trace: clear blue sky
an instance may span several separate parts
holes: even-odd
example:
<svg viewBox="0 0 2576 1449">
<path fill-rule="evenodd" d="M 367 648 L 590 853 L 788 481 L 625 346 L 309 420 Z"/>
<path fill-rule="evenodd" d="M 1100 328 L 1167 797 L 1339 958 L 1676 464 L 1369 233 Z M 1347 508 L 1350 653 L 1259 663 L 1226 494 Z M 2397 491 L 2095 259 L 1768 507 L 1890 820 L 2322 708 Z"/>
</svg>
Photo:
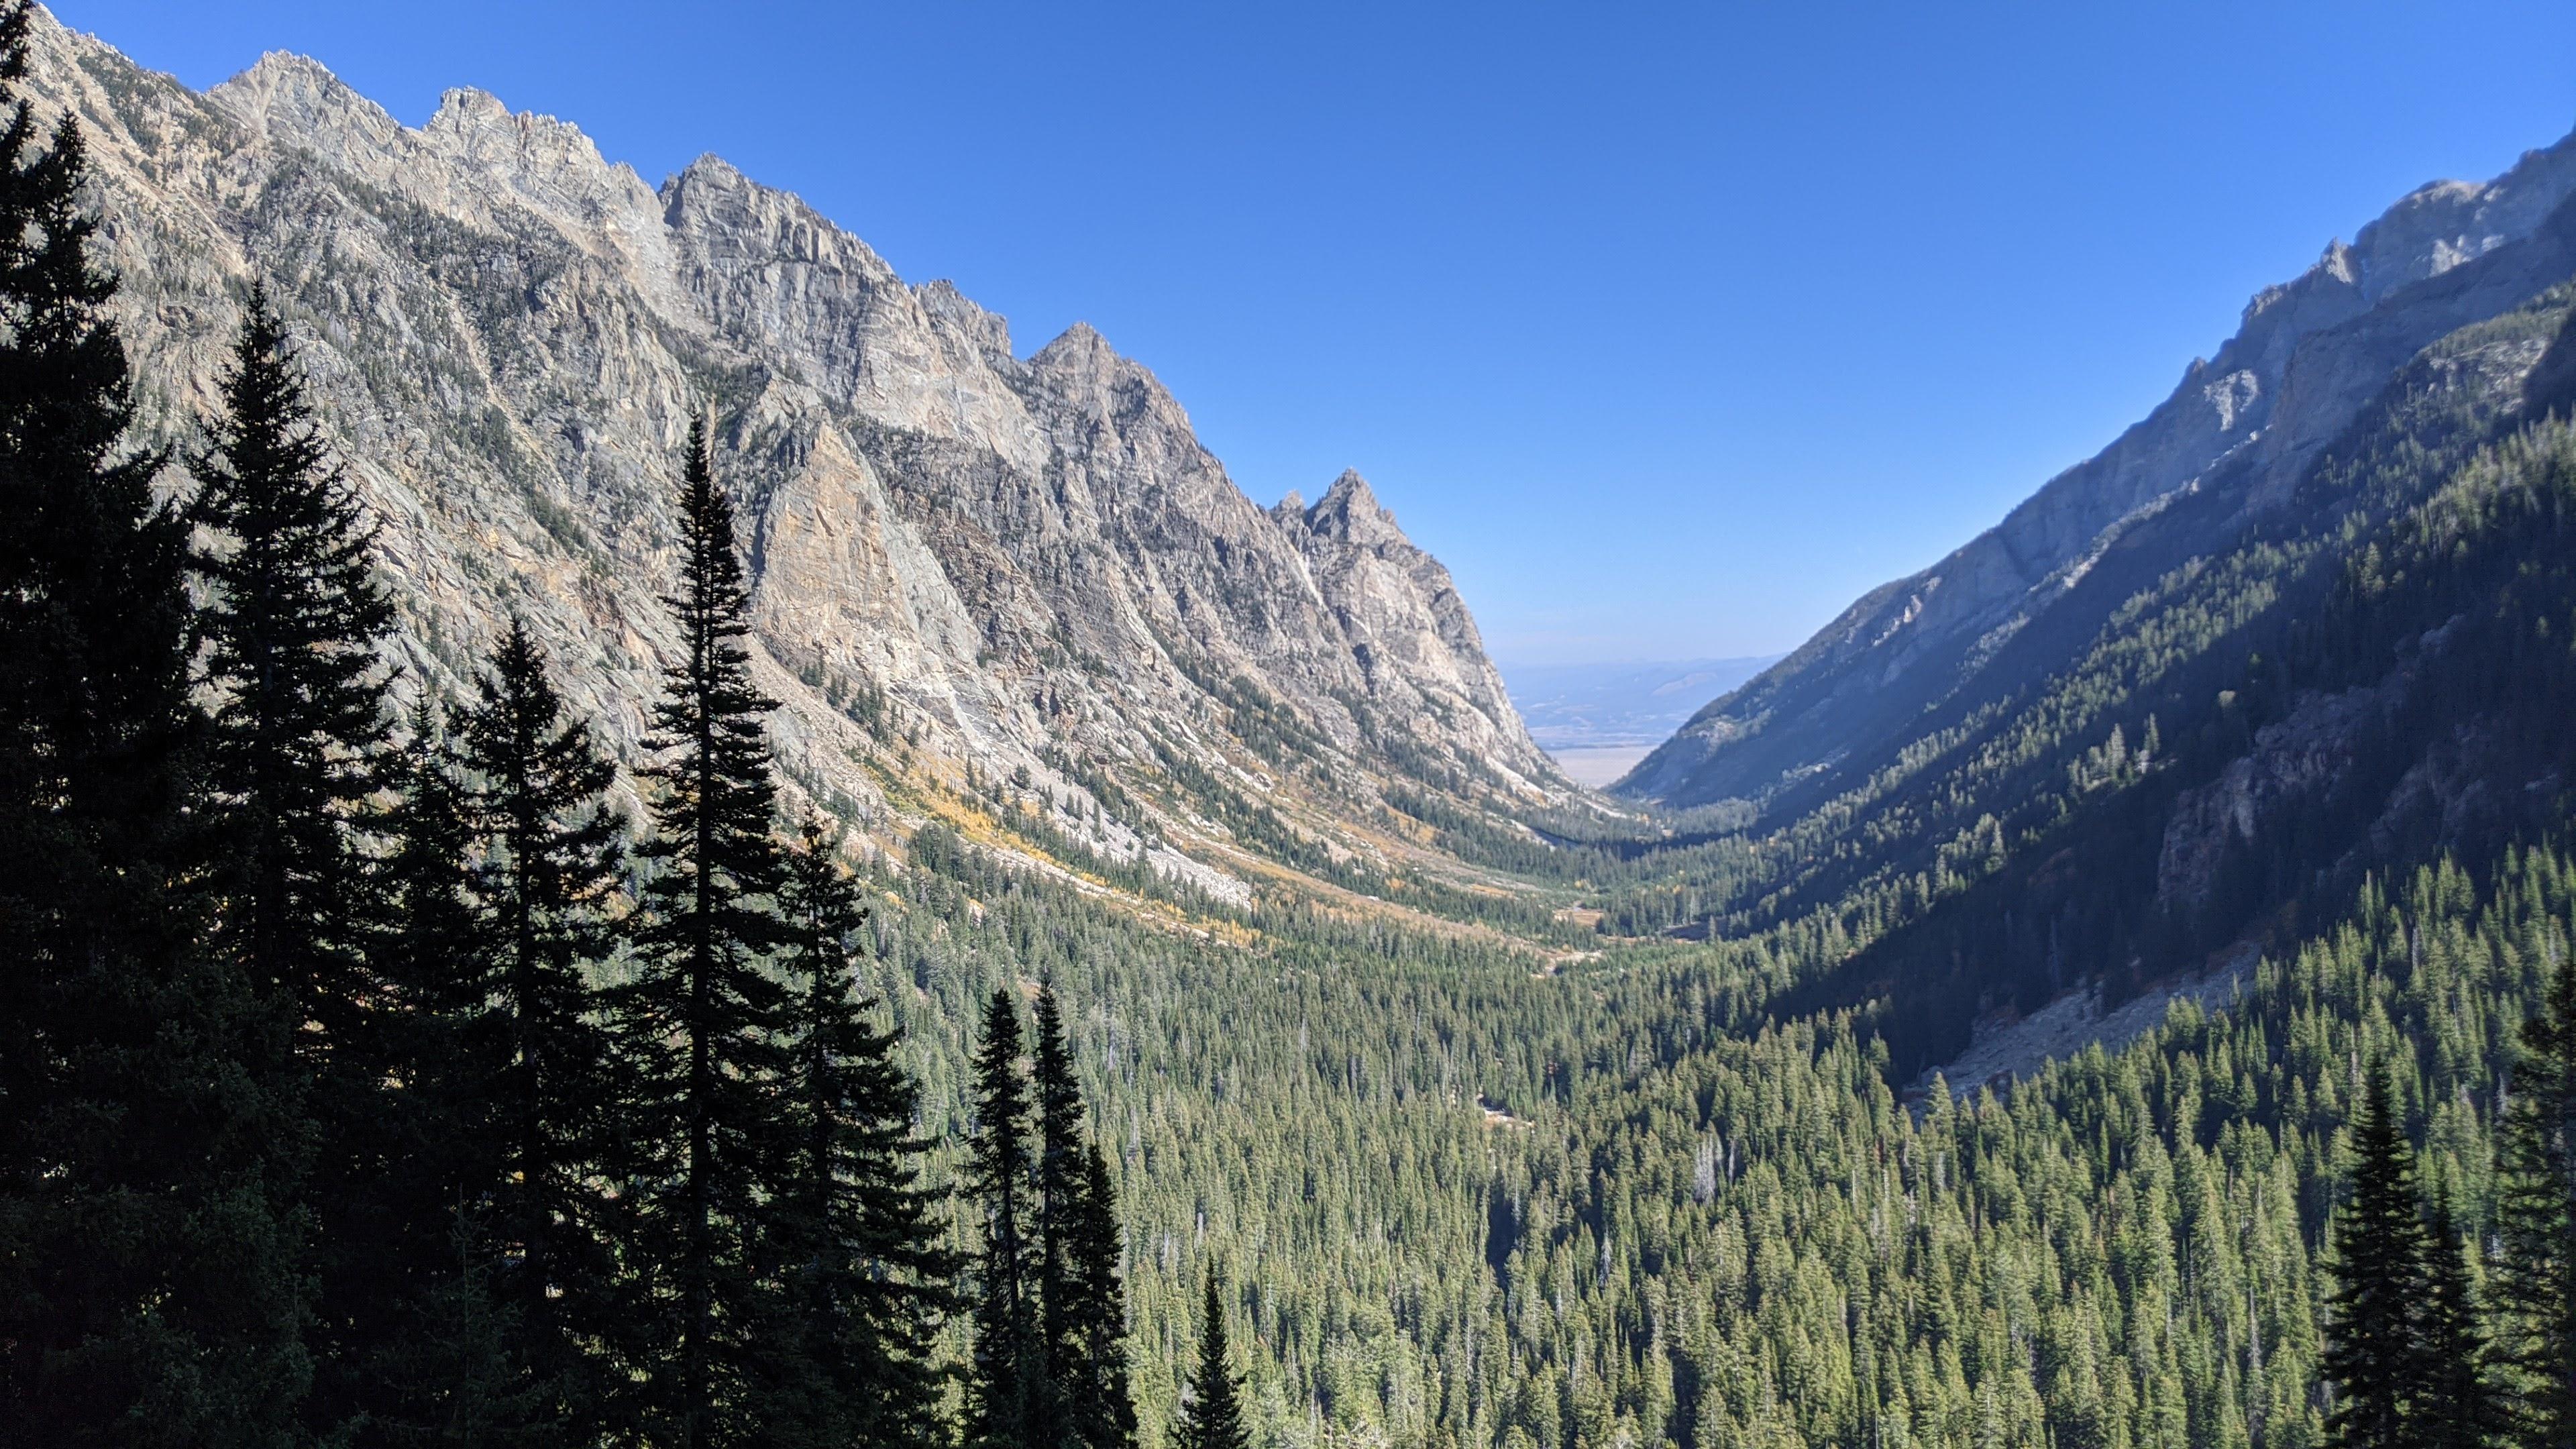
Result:
<svg viewBox="0 0 2576 1449">
<path fill-rule="evenodd" d="M 2576 4 L 2552 3 L 1723 4 L 1619 5 L 796 3 L 540 3 L 536 0 L 58 0 L 63 18 L 200 87 L 277 48 L 309 53 L 413 125 L 458 83 L 572 120 L 653 181 L 708 150 L 807 198 L 917 281 L 944 276 L 1010 319 L 1023 354 L 1080 318 L 1159 372 L 1244 487 L 1262 502 L 1360 467 L 1415 538 L 1447 560 L 1505 662 L 1741 655 L 1787 649 L 1865 588 L 1930 562 L 2143 413 L 2233 328 L 2242 303 L 2427 179 L 2490 176 L 2576 124 Z"/>
</svg>

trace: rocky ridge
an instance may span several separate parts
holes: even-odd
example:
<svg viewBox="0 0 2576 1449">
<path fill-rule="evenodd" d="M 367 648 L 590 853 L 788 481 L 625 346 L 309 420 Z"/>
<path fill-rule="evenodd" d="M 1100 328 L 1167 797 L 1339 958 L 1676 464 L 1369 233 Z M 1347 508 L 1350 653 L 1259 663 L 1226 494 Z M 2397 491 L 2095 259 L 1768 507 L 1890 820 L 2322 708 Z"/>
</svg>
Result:
<svg viewBox="0 0 2576 1449">
<path fill-rule="evenodd" d="M 752 555 L 758 676 L 783 705 L 772 728 L 796 791 L 859 824 L 876 849 L 936 815 L 1009 850 L 1047 839 L 1237 898 L 1280 839 L 1389 870 L 1426 864 L 1381 830 L 1380 786 L 1396 778 L 1491 804 L 1561 799 L 1567 786 L 1526 735 L 1446 569 L 1411 543 L 1355 472 L 1310 507 L 1259 508 L 1233 483 L 1156 377 L 1080 324 L 1023 360 L 1004 323 L 945 282 L 909 285 L 870 249 L 801 202 L 707 156 L 655 188 L 566 123 L 459 89 L 413 130 L 309 60 L 278 53 L 203 95 L 47 21 L 39 26 L 31 85 L 41 112 L 71 111 L 84 127 L 146 416 L 164 438 L 185 439 L 204 412 L 247 286 L 265 278 L 292 324 L 325 430 L 376 518 L 403 622 L 393 650 L 408 680 L 454 692 L 504 619 L 524 617 L 614 747 L 633 749 L 670 640 L 656 593 L 672 562 L 674 457 L 694 411 L 710 415 Z"/>
<path fill-rule="evenodd" d="M 2565 275 L 2566 203 L 2576 192 L 2576 134 L 2485 183 L 2435 182 L 2406 196 L 2346 244 L 2336 240 L 2299 279 L 2263 290 L 2247 304 L 2239 331 L 2209 359 L 2194 359 L 2172 396 L 2098 455 L 2054 477 L 1998 524 L 1926 570 L 1868 593 L 1776 666 L 1703 709 L 1614 788 L 1618 794 L 1676 804 L 1754 797 L 1850 760 L 1863 769 L 1913 721 L 1969 685 L 2006 644 L 2066 594 L 2106 550 L 2186 494 L 2215 489 L 2232 497 L 2234 519 L 2283 504 L 2306 469 L 2417 351 L 2455 329 L 2505 312 Z M 2177 563 L 2205 539 L 2178 539 Z"/>
</svg>

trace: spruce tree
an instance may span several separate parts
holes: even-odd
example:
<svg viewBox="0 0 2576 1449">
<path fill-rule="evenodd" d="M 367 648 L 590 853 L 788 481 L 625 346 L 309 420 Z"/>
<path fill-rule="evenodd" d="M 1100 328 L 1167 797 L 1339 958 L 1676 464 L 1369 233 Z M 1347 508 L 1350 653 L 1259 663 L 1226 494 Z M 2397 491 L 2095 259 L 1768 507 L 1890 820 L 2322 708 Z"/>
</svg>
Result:
<svg viewBox="0 0 2576 1449">
<path fill-rule="evenodd" d="M 1223 1311 L 1216 1274 L 1212 1269 L 1206 1278 L 1199 1363 L 1172 1434 L 1174 1449 L 1249 1449 L 1249 1435 L 1243 1419 L 1240 1397 L 1242 1381 L 1231 1369 Z"/>
<path fill-rule="evenodd" d="M 2512 1083 L 2512 1098 L 2498 1138 L 2497 1233 L 2502 1252 L 2492 1281 L 2497 1327 L 2495 1341 L 2513 1443 L 2526 1449 L 2569 1449 L 2576 1444 L 2576 960 L 2558 963 L 2539 1009 L 2524 1023 Z"/>
<path fill-rule="evenodd" d="M 299 1050 L 318 1070 L 355 1029 L 367 995 L 363 946 L 368 880 L 359 838 L 366 797 L 378 785 L 375 754 L 385 735 L 385 683 L 375 648 L 393 615 L 367 564 L 373 537 L 343 470 L 331 462 L 316 428 L 287 332 L 263 287 L 254 287 L 220 391 L 224 407 L 198 460 L 193 520 L 213 537 L 195 563 L 209 594 L 199 625 L 206 642 L 206 679 L 216 696 L 210 760 L 222 834 L 218 883 L 227 903 L 219 942 L 275 989 L 299 1030 Z"/>
<path fill-rule="evenodd" d="M 1084 1185 L 1077 1217 L 1071 1228 L 1070 1254 L 1075 1276 L 1075 1335 L 1070 1346 L 1070 1367 L 1058 1378 L 1068 1404 L 1071 1439 L 1088 1449 L 1130 1449 L 1137 1443 L 1137 1417 L 1132 1394 L 1126 1294 L 1121 1264 L 1122 1244 L 1116 1216 L 1116 1197 L 1105 1157 L 1096 1141 L 1084 1144 Z"/>
<path fill-rule="evenodd" d="M 394 797 L 378 825 L 387 846 L 380 867 L 381 934 L 368 945 L 375 977 L 385 989 L 383 1008 L 396 1014 L 407 1029 L 395 1075 L 408 1084 L 428 1084 L 456 1094 L 471 1090 L 456 1071 L 463 1019 L 477 1003 L 477 935 L 470 860 L 473 837 L 467 791 L 437 709 L 425 688 L 408 715 L 404 736 L 388 752 L 382 780 Z M 435 1104 L 441 1112 L 463 1111 L 462 1103 L 449 1099 Z M 419 1093 L 410 1093 L 414 1108 L 426 1108 Z"/>
<path fill-rule="evenodd" d="M 279 1080 L 251 1072 L 271 1023 L 249 981 L 193 947 L 206 916 L 191 886 L 202 858 L 191 826 L 198 716 L 187 695 L 186 527 L 151 492 L 164 459 L 129 446 L 130 388 L 122 340 L 106 313 L 117 283 L 90 259 L 95 222 L 79 208 L 87 170 L 80 132 L 67 116 L 45 137 L 22 96 L 33 4 L 0 0 L 0 517 L 0 891 L 0 1204 L 0 1445 L 265 1445 L 280 1441 L 310 1374 L 301 1339 L 304 1292 L 291 1204 L 296 1132 Z"/>
<path fill-rule="evenodd" d="M 757 1426 L 746 1391 L 754 1350 L 745 1337 L 759 1307 L 751 1254 L 776 1155 L 776 1089 L 783 1063 L 777 1041 L 786 995 L 762 961 L 782 940 L 775 904 L 782 854 L 771 832 L 775 795 L 763 718 L 776 704 L 753 687 L 746 647 L 748 599 L 729 500 L 715 482 L 703 422 L 691 427 L 680 498 L 682 559 L 679 589 L 669 597 L 683 652 L 668 668 L 647 744 L 661 758 L 640 772 L 653 788 L 654 830 L 641 852 L 652 869 L 636 939 L 639 973 L 617 1002 L 639 1148 L 631 1262 L 642 1271 L 657 1319 L 646 1355 L 648 1437 L 687 1449 L 740 1442 Z"/>
<path fill-rule="evenodd" d="M 2423 1232 L 2412 1174 L 2412 1154 L 2394 1111 L 2386 1067 L 2373 1064 L 2352 1132 L 2353 1169 L 2351 1197 L 2342 1209 L 2336 1229 L 2337 1267 L 2321 1373 L 2335 1393 L 2327 1422 L 2329 1442 L 2347 1449 L 2401 1449 L 2414 1441 L 2407 1413 L 2422 1363 L 2416 1308 L 2423 1285 Z"/>
<path fill-rule="evenodd" d="M 780 957 L 798 991 L 789 1019 L 785 1104 L 788 1168 L 769 1212 L 767 1251 L 780 1283 L 776 1327 L 762 1338 L 771 1366 L 769 1443 L 823 1448 L 852 1444 L 929 1447 L 944 1442 L 938 1415 L 943 1373 L 935 1341 L 954 1269 L 919 1174 L 928 1143 L 913 1134 L 917 1089 L 894 1057 L 897 1037 L 868 1020 L 874 1004 L 855 991 L 853 944 L 868 917 L 855 880 L 836 864 L 838 841 L 809 820 L 779 896 L 788 939 Z"/>
<path fill-rule="evenodd" d="M 2410 1410 L 2421 1449 L 2484 1449 L 2500 1425 L 2498 1408 L 2489 1379 L 2487 1349 L 2465 1257 L 2473 1249 L 2456 1231 L 2447 1187 L 2435 1192 L 2425 1228 L 2424 1292 L 2420 1306 L 2419 1357 Z"/>
<path fill-rule="evenodd" d="M 368 569 L 372 538 L 352 489 L 319 438 L 286 330 L 263 288 L 254 288 L 220 391 L 223 406 L 196 467 L 200 485 L 191 515 L 211 540 L 195 559 L 208 596 L 199 618 L 207 685 L 215 701 L 209 749 L 219 921 L 215 949 L 265 991 L 294 1043 L 292 1064 L 277 1064 L 303 1093 L 316 1146 L 304 1196 L 315 1216 L 317 1299 L 316 1350 L 321 1372 L 306 1418 L 321 1433 L 364 1420 L 386 1386 L 365 1367 L 376 1349 L 401 1335 L 393 1310 L 404 1296 L 398 1227 L 383 1221 L 376 1188 L 393 1170 L 390 1140 L 377 1131 L 390 1051 L 366 948 L 378 913 L 366 841 L 368 797 L 378 786 L 387 710 L 376 641 L 391 628 L 391 609 Z"/>
<path fill-rule="evenodd" d="M 459 756 L 469 781 L 468 810 L 480 848 L 474 872 L 473 998 L 462 1051 L 483 1091 L 483 1110 L 476 1136 L 486 1149 L 472 1171 L 473 1194 L 488 1205 L 476 1226 L 481 1241 L 514 1249 L 484 1273 L 507 1306 L 511 1365 L 546 1424 L 574 1424 L 596 1413 L 599 1394 L 587 1341 L 607 1333 L 607 1296 L 615 1274 L 596 1168 L 607 1158 L 617 1099 L 608 1035 L 589 973 L 617 949 L 616 894 L 624 878 L 626 823 L 607 800 L 617 772 L 593 744 L 587 723 L 567 718 L 541 650 L 516 618 L 478 677 L 476 697 L 458 716 Z"/>
<path fill-rule="evenodd" d="M 1031 1211 L 1030 1099 L 1021 1067 L 1022 1030 L 1009 990 L 997 987 L 989 1000 L 974 1065 L 975 1117 L 969 1148 L 968 1185 L 980 1212 L 982 1230 L 972 1297 L 972 1352 L 966 1396 L 966 1440 L 971 1449 L 1026 1449 L 1055 1440 L 1040 1417 L 1046 1396 L 1033 1244 L 1029 1231 Z"/>
<path fill-rule="evenodd" d="M 365 1382 L 364 1420 L 351 1425 L 350 1442 L 361 1445 L 542 1444 L 561 1441 L 558 1397 L 528 1369 L 509 1270 L 522 1254 L 495 1210 L 504 1144 L 497 1092 L 507 1067 L 493 1053 L 487 984 L 494 955 L 475 886 L 481 846 L 472 789 L 425 689 L 384 774 L 395 797 L 380 825 L 388 846 L 382 866 L 383 932 L 370 954 L 378 989 L 371 1037 L 391 1084 L 373 1128 L 387 1144 L 384 1178 L 342 1189 L 365 1195 L 373 1274 L 387 1296 L 372 1309 L 387 1328 L 362 1345 L 365 1357 L 342 1372 Z"/>
<path fill-rule="evenodd" d="M 369 1281 L 381 1297 L 365 1309 L 382 1328 L 351 1348 L 366 1354 L 360 1363 L 334 1365 L 333 1380 L 363 1382 L 366 1421 L 354 1431 L 357 1444 L 416 1442 L 433 1425 L 486 1422 L 498 1388 L 468 1366 L 496 1364 L 501 1349 L 491 1314 L 463 1301 L 470 1288 L 458 1242 L 475 1227 L 470 1194 L 480 1185 L 473 1164 L 484 1136 L 482 1075 L 465 1053 L 476 949 L 468 860 L 471 833 L 451 751 L 424 689 L 401 740 L 388 751 L 382 777 L 395 797 L 378 824 L 386 845 L 376 884 L 383 914 L 368 954 L 376 988 L 365 1046 L 387 1089 L 366 1127 L 377 1147 L 381 1172 L 341 1182 L 333 1218 L 368 1225 Z"/>
<path fill-rule="evenodd" d="M 1125 1302 L 1114 1194 L 1105 1160 L 1083 1130 L 1085 1111 L 1064 1033 L 1059 999 L 1050 982 L 1042 983 L 1035 1005 L 1031 1076 L 1037 1129 L 1037 1263 L 1045 1396 L 1037 1411 L 1047 1423 L 1059 1426 L 1064 1442 L 1094 1449 L 1119 1449 L 1135 1442 L 1135 1416 L 1129 1384 Z"/>
<path fill-rule="evenodd" d="M 1036 1411 L 1055 1422 L 1071 1412 L 1072 1396 L 1082 1376 L 1081 1276 L 1074 1255 L 1074 1235 L 1084 1215 L 1086 1160 L 1082 1130 L 1084 1110 L 1064 1034 L 1059 1003 L 1050 981 L 1042 981 L 1034 1006 L 1030 1052 L 1036 1131 L 1035 1262 L 1044 1398 Z"/>
</svg>

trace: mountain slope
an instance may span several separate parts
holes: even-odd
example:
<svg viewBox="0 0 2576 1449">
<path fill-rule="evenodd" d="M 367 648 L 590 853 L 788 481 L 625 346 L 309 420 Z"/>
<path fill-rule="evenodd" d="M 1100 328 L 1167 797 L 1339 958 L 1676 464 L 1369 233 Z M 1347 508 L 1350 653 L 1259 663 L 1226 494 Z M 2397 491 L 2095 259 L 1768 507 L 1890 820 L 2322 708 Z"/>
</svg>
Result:
<svg viewBox="0 0 2576 1449">
<path fill-rule="evenodd" d="M 2248 304 L 2241 330 L 2209 360 L 2195 360 L 2171 397 L 2098 456 L 2056 477 L 1994 527 L 1928 570 L 1874 590 L 1774 668 L 1706 707 L 1615 788 L 1621 794 L 1679 805 L 1764 796 L 1785 782 L 1823 774 L 1862 778 L 1905 748 L 1926 712 L 1970 695 L 1992 698 L 2030 683 L 2029 658 L 2005 660 L 2006 643 L 2061 609 L 2086 575 L 2113 547 L 2150 551 L 2167 568 L 2225 540 L 2247 518 L 2281 506 L 2307 469 L 2417 351 L 2458 328 L 2508 311 L 2565 276 L 2563 202 L 2576 191 L 2576 136 L 2568 137 L 2483 186 L 2449 181 L 2419 188 L 2291 283 L 2265 290 Z M 2195 528 L 2147 527 L 2183 500 L 2203 493 L 2224 501 L 2192 512 Z"/>
<path fill-rule="evenodd" d="M 2453 330 L 2416 353 L 2268 507 L 2248 508 L 2241 487 L 2197 488 L 2134 522 L 1956 691 L 1837 761 L 1774 786 L 1756 808 L 1696 810 L 1660 839 L 1600 842 L 1579 871 L 1599 888 L 1605 930 L 1716 939 L 1755 973 L 1769 1020 L 1855 1010 L 1904 1080 L 2026 1015 L 2098 993 L 2104 1005 L 2189 987 L 2200 973 L 2281 941 L 2376 877 L 2552 839 L 2576 804 L 2565 632 L 2574 627 L 2564 533 L 2570 405 L 2576 405 L 2576 205 L 2523 240 L 2421 285 L 2453 297 L 2555 281 L 2521 306 Z"/>
<path fill-rule="evenodd" d="M 382 554 L 403 618 L 395 653 L 430 688 L 453 690 L 505 618 L 524 616 L 617 749 L 633 748 L 662 654 L 674 451 L 694 410 L 710 412 L 753 556 L 760 682 L 785 704 L 774 724 L 783 766 L 804 792 L 893 843 L 920 820 L 943 815 L 1012 850 L 1123 862 L 1241 900 L 1263 856 L 1346 861 L 1379 873 L 1423 863 L 1378 832 L 1385 781 L 1539 804 L 1566 787 L 1524 732 L 1446 570 L 1410 542 L 1354 474 L 1312 509 L 1267 513 L 1236 488 L 1157 379 L 1082 325 L 1021 360 L 1003 322 L 939 281 L 916 287 L 801 202 L 706 157 L 655 190 L 564 123 L 455 90 L 423 128 L 408 130 L 310 61 L 278 54 L 202 96 L 48 23 L 39 27 L 33 87 L 84 123 L 148 414 L 165 438 L 188 438 L 250 280 L 265 278 L 292 322 L 326 430 L 383 528 Z"/>
</svg>

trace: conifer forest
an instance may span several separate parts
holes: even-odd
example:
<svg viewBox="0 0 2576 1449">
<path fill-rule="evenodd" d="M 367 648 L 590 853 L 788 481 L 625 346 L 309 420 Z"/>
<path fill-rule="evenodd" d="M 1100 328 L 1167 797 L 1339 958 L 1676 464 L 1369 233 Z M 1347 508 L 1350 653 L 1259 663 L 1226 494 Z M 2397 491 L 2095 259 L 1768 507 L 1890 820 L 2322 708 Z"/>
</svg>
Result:
<svg viewBox="0 0 2576 1449">
<path fill-rule="evenodd" d="M 1960 647 L 1958 687 L 1757 788 L 1689 802 L 1592 791 L 1447 741 L 1457 708 L 1346 689 L 1349 725 L 1176 635 L 1155 681 L 1196 701 L 1196 731 L 1137 722 L 1137 748 L 975 758 L 911 719 L 918 700 L 796 661 L 774 639 L 788 547 L 761 461 L 776 390 L 709 361 L 650 460 L 649 550 L 530 586 L 592 601 L 624 569 L 655 612 L 583 605 L 642 671 L 610 680 L 534 604 L 431 630 L 406 527 L 369 470 L 411 440 L 342 426 L 328 268 L 300 253 L 215 283 L 203 388 L 174 395 L 138 340 L 157 308 L 111 259 L 162 234 L 121 213 L 98 120 L 55 75 L 55 23 L 29 0 L 0 0 L 0 1447 L 1160 1449 L 2576 1449 L 2576 205 L 2459 271 L 2328 439 L 2247 508 L 2223 472 L 2140 513 L 2027 622 Z M 1123 680 L 1066 625 L 1033 655 Z M 2013 1032 L 2064 1019 L 2086 1029 L 2015 1055 Z M 870 466 L 946 446 L 884 432 Z M 1077 716 L 1041 683 L 1029 718 Z"/>
</svg>

